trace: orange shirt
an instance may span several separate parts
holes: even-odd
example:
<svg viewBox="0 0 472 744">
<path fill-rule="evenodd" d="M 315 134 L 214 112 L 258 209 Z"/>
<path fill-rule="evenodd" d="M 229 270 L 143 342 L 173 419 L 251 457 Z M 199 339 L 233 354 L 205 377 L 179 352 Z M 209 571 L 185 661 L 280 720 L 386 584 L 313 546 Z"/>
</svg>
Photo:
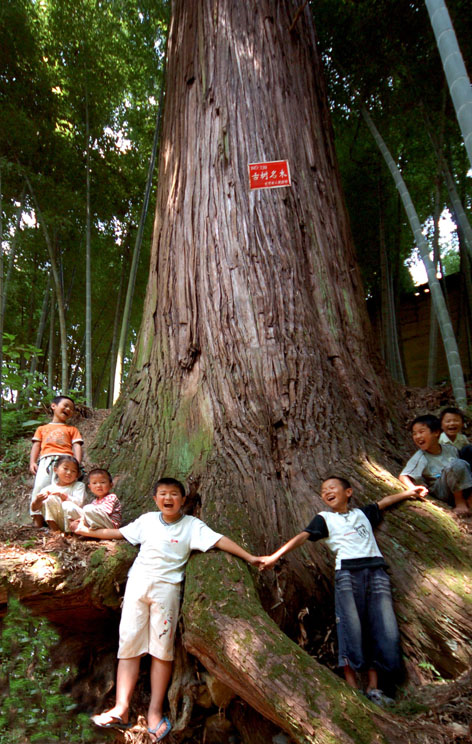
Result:
<svg viewBox="0 0 472 744">
<path fill-rule="evenodd" d="M 40 458 L 46 455 L 59 454 L 66 454 L 73 455 L 72 444 L 77 443 L 83 443 L 82 436 L 76 427 L 61 423 L 51 423 L 38 427 L 33 436 L 33 441 L 38 441 L 41 443 Z"/>
</svg>

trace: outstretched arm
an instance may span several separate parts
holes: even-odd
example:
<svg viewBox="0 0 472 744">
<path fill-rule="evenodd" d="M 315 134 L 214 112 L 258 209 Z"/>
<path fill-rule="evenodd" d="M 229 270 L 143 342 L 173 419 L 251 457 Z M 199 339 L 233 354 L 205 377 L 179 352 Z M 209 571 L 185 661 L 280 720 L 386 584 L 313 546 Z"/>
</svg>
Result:
<svg viewBox="0 0 472 744">
<path fill-rule="evenodd" d="M 94 530 L 85 525 L 84 519 L 82 518 L 79 523 L 74 533 L 74 534 L 89 537 L 106 540 L 115 539 L 124 539 L 124 537 L 119 529 L 113 528 L 102 528 Z"/>
<path fill-rule="evenodd" d="M 255 565 L 258 559 L 236 543 L 228 537 L 223 536 L 215 543 L 214 547 L 217 548 L 241 558 L 245 560 L 250 564 Z"/>
<path fill-rule="evenodd" d="M 428 491 L 427 487 L 423 485 L 418 486 L 412 478 L 405 474 L 399 476 L 400 482 L 405 486 L 407 490 L 414 489 L 420 487 L 422 495 L 427 495 Z"/>
<path fill-rule="evenodd" d="M 272 555 L 259 557 L 258 561 L 259 569 L 262 570 L 270 568 L 285 554 L 304 544 L 309 537 L 309 532 L 303 531 L 294 537 L 282 546 L 275 552 Z"/>
<path fill-rule="evenodd" d="M 386 509 L 399 502 L 410 499 L 418 499 L 423 500 L 428 492 L 428 489 L 424 486 L 417 486 L 413 485 L 413 487 L 399 493 L 390 495 L 383 498 L 377 503 L 380 510 Z M 403 478 L 407 478 L 407 476 L 400 476 Z"/>
</svg>

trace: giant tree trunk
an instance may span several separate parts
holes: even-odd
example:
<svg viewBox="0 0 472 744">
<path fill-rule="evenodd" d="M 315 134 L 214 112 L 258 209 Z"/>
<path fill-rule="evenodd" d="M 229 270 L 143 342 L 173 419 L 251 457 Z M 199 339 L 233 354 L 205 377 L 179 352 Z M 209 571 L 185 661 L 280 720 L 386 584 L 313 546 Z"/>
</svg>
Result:
<svg viewBox="0 0 472 744">
<path fill-rule="evenodd" d="M 350 476 L 361 501 L 398 486 L 381 467 L 400 449 L 394 396 L 374 353 L 337 170 L 325 92 L 309 8 L 296 17 L 297 1 L 262 0 L 255 4 L 229 0 L 175 1 L 169 40 L 167 89 L 160 154 L 159 181 L 151 266 L 143 320 L 132 371 L 117 405 L 93 452 L 118 474 L 127 518 L 151 506 L 146 496 L 155 477 L 163 473 L 186 480 L 194 507 L 201 498 L 201 517 L 254 552 L 267 553 L 304 527 L 321 505 L 318 484 L 332 471 Z M 184 606 L 185 644 L 211 671 L 300 742 L 435 741 L 434 736 L 412 731 L 366 704 L 331 673 L 289 642 L 262 610 L 249 573 L 224 556 L 211 554 L 190 560 Z M 419 662 L 427 661 L 452 677 L 466 668 L 470 659 L 470 601 L 460 588 L 469 575 L 470 557 L 467 545 L 458 546 L 458 529 L 442 510 L 428 505 L 403 507 L 388 518 L 380 543 L 394 566 L 394 584 L 410 672 L 420 680 Z M 310 603 L 321 628 L 332 611 L 331 572 L 324 547 L 310 545 L 287 559 L 279 575 L 269 574 L 261 587 L 265 606 L 279 605 L 273 616 L 288 629 L 298 610 Z M 291 188 L 249 192 L 247 163 L 288 158 L 294 179 Z"/>
</svg>

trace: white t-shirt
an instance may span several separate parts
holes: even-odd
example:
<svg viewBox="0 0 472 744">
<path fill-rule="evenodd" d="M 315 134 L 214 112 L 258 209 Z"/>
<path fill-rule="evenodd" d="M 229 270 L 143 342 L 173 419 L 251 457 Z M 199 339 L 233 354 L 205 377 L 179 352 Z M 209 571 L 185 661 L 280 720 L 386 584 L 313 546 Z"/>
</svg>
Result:
<svg viewBox="0 0 472 744">
<path fill-rule="evenodd" d="M 85 484 L 80 481 L 76 481 L 70 485 L 62 486 L 54 482 L 40 490 L 41 495 L 45 493 L 50 494 L 58 493 L 67 494 L 68 500 L 76 504 L 77 506 L 82 507 L 85 497 Z"/>
<path fill-rule="evenodd" d="M 325 539 L 328 546 L 335 555 L 336 560 L 335 569 L 346 568 L 350 565 L 341 565 L 343 561 L 350 561 L 362 559 L 383 558 L 375 539 L 372 527 L 372 520 L 376 525 L 381 520 L 381 514 L 376 504 L 370 504 L 362 510 L 354 507 L 345 513 L 330 512 L 322 511 L 317 515 L 306 529 L 310 534 L 310 540 Z"/>
<path fill-rule="evenodd" d="M 162 581 L 170 583 L 179 583 L 183 580 L 186 564 L 192 550 L 199 550 L 205 552 L 214 546 L 223 535 L 215 532 L 199 519 L 189 515 L 185 515 L 177 521 L 169 524 L 164 521 L 160 512 L 151 512 L 142 515 L 136 520 L 124 527 L 120 527 L 120 531 L 125 539 L 134 545 L 140 544 L 140 550 L 129 572 L 138 572 L 151 577 L 156 581 Z"/>
<path fill-rule="evenodd" d="M 468 445 L 470 445 L 470 443 L 466 436 L 462 433 L 458 433 L 454 441 L 451 440 L 445 432 L 442 432 L 439 439 L 439 444 L 450 444 L 459 450 Z"/>
</svg>

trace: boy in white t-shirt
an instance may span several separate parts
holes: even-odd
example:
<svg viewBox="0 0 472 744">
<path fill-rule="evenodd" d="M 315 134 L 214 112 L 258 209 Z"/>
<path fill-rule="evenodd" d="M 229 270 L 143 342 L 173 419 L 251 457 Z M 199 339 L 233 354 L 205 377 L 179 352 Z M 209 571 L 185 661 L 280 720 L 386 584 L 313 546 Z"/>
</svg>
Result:
<svg viewBox="0 0 472 744">
<path fill-rule="evenodd" d="M 373 535 L 373 529 L 382 519 L 382 511 L 396 503 L 409 499 L 422 498 L 422 489 L 418 487 L 383 498 L 378 503 L 371 503 L 361 508 L 348 508 L 353 489 L 348 480 L 338 476 L 330 476 L 321 485 L 321 498 L 333 512 L 319 512 L 306 528 L 271 555 L 258 558 L 260 570 L 273 567 L 281 557 L 309 540 L 314 541 L 325 539 L 328 546 L 336 556 L 335 575 L 335 603 L 339 666 L 343 667 L 345 678 L 349 685 L 357 687 L 355 670 L 368 669 L 367 697 L 376 704 L 383 705 L 393 702 L 378 687 L 378 670 L 394 675 L 401 669 L 400 639 L 392 602 L 389 579 L 386 570 L 386 564 Z"/>
<path fill-rule="evenodd" d="M 212 548 L 218 548 L 242 558 L 255 566 L 259 560 L 228 538 L 212 530 L 203 522 L 195 517 L 183 514 L 182 509 L 186 499 L 183 484 L 172 478 L 162 478 L 156 483 L 154 500 L 160 512 L 147 512 L 130 524 L 118 529 L 89 529 L 82 520 L 74 534 L 103 539 L 125 539 L 135 545 L 140 544 L 140 550 L 130 570 L 124 598 L 120 625 L 115 707 L 93 718 L 94 723 L 101 728 L 129 729 L 129 705 L 139 674 L 140 658 L 148 652 L 151 656 L 151 697 L 148 712 L 148 730 L 154 741 L 160 741 L 171 731 L 171 723 L 163 714 L 163 703 L 171 675 L 175 634 L 178 620 L 181 586 L 187 561 L 192 550 L 206 551 Z"/>
</svg>

